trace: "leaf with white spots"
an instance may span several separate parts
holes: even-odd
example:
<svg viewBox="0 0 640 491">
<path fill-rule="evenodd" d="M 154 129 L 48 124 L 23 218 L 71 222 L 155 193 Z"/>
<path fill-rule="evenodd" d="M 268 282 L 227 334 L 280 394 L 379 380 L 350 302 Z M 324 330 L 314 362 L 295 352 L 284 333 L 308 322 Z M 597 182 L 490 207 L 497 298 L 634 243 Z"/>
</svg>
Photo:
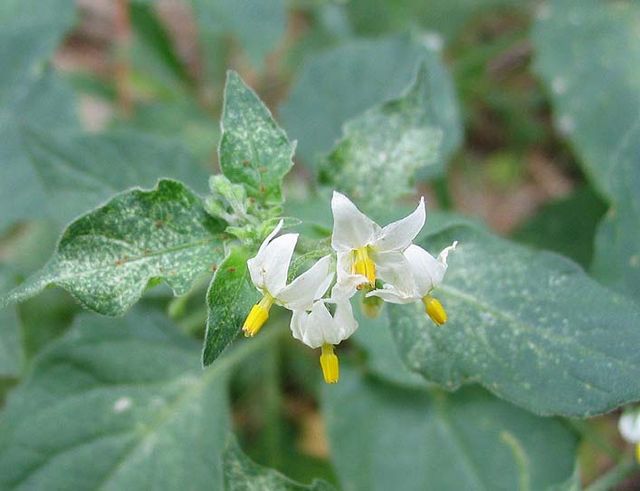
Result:
<svg viewBox="0 0 640 491">
<path fill-rule="evenodd" d="M 205 212 L 201 199 L 180 182 L 162 179 L 154 190 L 147 191 L 136 189 L 119 194 L 103 206 L 77 219 L 63 233 L 53 257 L 40 271 L 0 300 L 0 305 L 23 300 L 36 294 L 50 284 L 55 284 L 68 291 L 87 308 L 106 315 L 121 315 L 137 301 L 151 280 L 163 279 L 177 295 L 185 294 L 197 278 L 210 270 L 222 258 L 222 246 L 219 235 L 223 226 Z"/>
<path fill-rule="evenodd" d="M 180 335 L 178 329 L 157 312 L 138 309 L 125 318 L 116 320 L 83 314 L 68 334 L 36 359 L 29 378 L 11 393 L 0 428 L 0 488 L 4 490 L 48 489 L 96 490 L 153 489 L 157 490 L 222 489 L 221 455 L 229 425 L 227 393 L 227 376 L 231 360 L 201 372 L 198 343 Z"/>
<path fill-rule="evenodd" d="M 422 303 L 390 306 L 391 330 L 402 357 L 409 368 L 451 390 L 466 382 L 478 382 L 497 395 L 536 413 L 548 415 L 586 416 L 605 412 L 623 404 L 640 400 L 640 308 L 625 297 L 604 288 L 588 277 L 577 264 L 551 253 L 534 251 L 473 228 L 454 227 L 420 242 L 422 246 L 435 252 L 455 240 L 460 241 L 457 250 L 449 256 L 449 267 L 444 282 L 433 294 L 441 300 L 449 315 L 448 323 L 438 328 L 426 315 Z"/>
<path fill-rule="evenodd" d="M 245 85 L 237 73 L 229 70 L 226 81 L 223 113 L 221 125 L 222 133 L 219 150 L 220 167 L 225 176 L 232 182 L 244 184 L 247 188 L 247 193 L 262 202 L 281 202 L 281 190 L 282 180 L 292 167 L 295 144 L 289 141 L 283 129 L 278 126 L 268 109 L 255 93 Z"/>
<path fill-rule="evenodd" d="M 253 304 L 259 297 L 258 292 L 249 279 L 249 272 L 247 266 L 247 261 L 252 255 L 246 249 L 236 248 L 231 251 L 229 255 L 221 264 L 217 270 L 207 292 L 207 299 L 208 315 L 202 362 L 205 367 L 214 362 L 239 333 L 246 318 Z"/>
<path fill-rule="evenodd" d="M 534 48 L 536 53 L 535 68 L 550 90 L 557 127 L 571 142 L 595 187 L 612 198 L 618 160 L 617 155 L 625 145 L 627 151 L 640 155 L 640 139 L 631 137 L 630 131 L 640 125 L 640 5 L 633 1 L 606 2 L 599 0 L 550 0 L 541 8 L 533 33 Z"/>
<path fill-rule="evenodd" d="M 345 491 L 386 491 L 392 489 L 407 491 L 424 491 L 447 490 L 483 491 L 542 490 L 564 482 L 572 475 L 577 444 L 575 435 L 558 420 L 538 417 L 498 399 L 477 387 L 467 387 L 451 395 L 437 389 L 403 388 L 365 377 L 346 366 L 342 368 L 340 384 L 324 387 L 322 403 L 332 450 L 332 457 L 340 483 Z"/>
<path fill-rule="evenodd" d="M 384 209 L 397 198 L 410 192 L 414 174 L 418 169 L 437 164 L 442 133 L 431 116 L 430 107 L 434 96 L 429 83 L 428 66 L 424 63 L 420 68 L 414 83 L 403 97 L 383 104 L 346 123 L 343 130 L 343 137 L 320 167 L 320 180 L 346 193 L 366 209 Z"/>
<path fill-rule="evenodd" d="M 242 451 L 235 439 L 230 439 L 227 443 L 223 455 L 224 477 L 225 491 L 249 491 L 253 490 L 276 491 L 331 491 L 335 489 L 325 482 L 316 480 L 309 485 L 302 485 L 288 478 L 275 470 L 258 465 L 249 459 Z"/>
</svg>

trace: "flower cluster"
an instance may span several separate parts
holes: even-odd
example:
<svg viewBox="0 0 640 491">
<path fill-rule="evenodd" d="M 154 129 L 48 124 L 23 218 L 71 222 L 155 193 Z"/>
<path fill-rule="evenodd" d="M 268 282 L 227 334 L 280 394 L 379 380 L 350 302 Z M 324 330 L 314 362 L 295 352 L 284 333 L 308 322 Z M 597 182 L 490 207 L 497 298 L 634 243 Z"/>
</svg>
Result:
<svg viewBox="0 0 640 491">
<path fill-rule="evenodd" d="M 333 347 L 350 336 L 359 326 L 353 315 L 350 299 L 360 290 L 368 300 L 378 298 L 388 302 L 401 304 L 419 301 L 424 303 L 426 312 L 437 325 L 445 324 L 447 316 L 442 304 L 430 294 L 442 282 L 447 268 L 447 256 L 456 246 L 455 242 L 444 250 L 435 258 L 422 248 L 412 243 L 424 225 L 426 217 L 424 199 L 410 215 L 382 228 L 365 215 L 344 195 L 334 192 L 331 204 L 334 222 L 331 242 L 335 255 L 324 256 L 305 272 L 287 284 L 288 271 L 299 235 L 292 232 L 278 236 L 282 226 L 281 221 L 262 243 L 256 256 L 247 262 L 252 282 L 263 296 L 248 314 L 242 329 L 246 336 L 254 336 L 266 322 L 273 303 L 292 310 L 291 330 L 294 337 L 313 349 L 321 348 L 320 362 L 326 383 L 337 383 L 339 376 L 338 360 Z"/>
</svg>

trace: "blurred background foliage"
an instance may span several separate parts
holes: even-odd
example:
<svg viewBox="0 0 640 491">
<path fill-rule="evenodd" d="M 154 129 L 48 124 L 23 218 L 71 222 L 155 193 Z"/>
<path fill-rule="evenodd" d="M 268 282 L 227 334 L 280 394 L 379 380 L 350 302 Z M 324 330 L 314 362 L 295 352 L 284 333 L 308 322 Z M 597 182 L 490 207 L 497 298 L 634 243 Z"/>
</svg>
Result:
<svg viewBox="0 0 640 491">
<path fill-rule="evenodd" d="M 135 184 L 149 188 L 159 176 L 179 178 L 200 192 L 206 192 L 206 176 L 215 170 L 225 71 L 233 67 L 257 92 L 298 145 L 295 167 L 286 184 L 288 213 L 305 219 L 307 233 L 331 227 L 328 196 L 317 181 L 322 160 L 342 133 L 342 124 L 369 108 L 401 96 L 415 76 L 420 59 L 426 64 L 430 97 L 429 118 L 444 130 L 440 161 L 416 174 L 417 193 L 427 196 L 429 233 L 456 221 L 489 228 L 526 245 L 559 252 L 594 272 L 606 283 L 638 298 L 639 273 L 625 269 L 638 244 L 638 165 L 629 163 L 625 180 L 608 179 L 607 150 L 614 147 L 631 163 L 639 141 L 632 132 L 622 144 L 616 139 L 637 121 L 637 53 L 638 9 L 621 2 L 478 0 L 77 0 L 4 0 L 0 5 L 0 285 L 7 290 L 45 263 L 65 222 Z M 162 489 L 179 489 L 180 479 L 207 487 L 207 454 L 218 452 L 227 416 L 244 451 L 259 464 L 276 469 L 303 483 L 319 477 L 348 489 L 388 489 L 403 478 L 407 489 L 508 489 L 516 481 L 525 489 L 548 489 L 566 477 L 565 490 L 582 483 L 603 490 L 611 471 L 619 473 L 618 489 L 638 489 L 640 479 L 623 455 L 625 447 L 615 433 L 616 414 L 583 421 L 538 418 L 473 386 L 449 396 L 404 368 L 386 330 L 374 329 L 388 318 L 365 320 L 347 354 L 350 363 L 337 390 L 322 388 L 314 356 L 278 332 L 231 369 L 188 411 L 163 436 L 159 445 L 179 444 L 194 455 L 181 472 L 165 476 L 160 467 L 178 468 L 157 458 L 155 466 L 134 453 L 130 463 L 166 479 Z M 174 397 L 178 386 L 198 371 L 198 350 L 187 339 L 203 337 L 205 280 L 188 296 L 171 300 L 165 288 L 150 290 L 140 307 L 122 321 L 84 313 L 63 290 L 51 290 L 23 304 L 0 311 L 0 399 L 13 395 L 3 422 L 5 427 L 35 404 L 66 397 L 69 411 L 84 415 L 86 427 L 70 422 L 64 412 L 36 422 L 21 438 L 24 445 L 52 436 L 57 420 L 69 426 L 79 440 L 96 437 L 90 423 L 104 413 L 98 400 L 91 410 L 69 396 L 73 388 L 92 382 L 104 392 L 111 380 L 139 386 L 149 400 Z M 31 481 L 20 466 L 6 480 L 8 490 L 30 481 L 33 489 L 47 489 L 45 477 L 64 487 L 63 468 L 42 457 L 26 456 L 25 460 L 46 470 Z M 123 340 L 120 362 L 82 369 L 80 336 L 98 356 L 115 331 Z M 126 472 L 104 481 L 109 489 L 146 489 L 153 486 Z M 278 479 L 235 452 L 227 457 L 249 474 Z M 118 433 L 133 440 L 148 416 L 138 412 Z M 381 219 L 398 216 L 414 201 L 410 196 L 376 215 Z M 628 94 L 605 111 L 597 99 L 602 92 Z M 189 437 L 208 428 L 210 441 L 202 448 L 190 449 Z M 525 441 L 534 461 L 513 463 L 519 441 Z M 551 8 L 568 9 L 566 24 L 546 21 Z M 158 358 L 139 356 L 147 349 L 139 340 L 154 339 Z M 0 452 L 0 469 L 14 468 L 15 461 Z M 184 334 L 176 347 L 167 342 L 176 332 L 174 322 Z M 156 392 L 145 387 L 145 372 L 159 384 Z M 599 65 L 618 75 L 604 79 L 595 73 Z M 580 478 L 571 478 L 578 444 Z M 482 456 L 493 451 L 505 453 L 489 463 Z M 230 393 L 230 415 L 225 414 L 226 383 Z M 91 489 L 95 478 L 86 470 L 86 486 Z M 108 460 L 118 444 L 103 447 Z M 56 384 L 56 369 L 68 379 Z M 66 445 L 57 440 L 52 454 Z M 629 236 L 612 242 L 610 234 Z M 558 74 L 572 66 L 571 76 Z M 622 56 L 622 46 L 635 52 Z"/>
</svg>

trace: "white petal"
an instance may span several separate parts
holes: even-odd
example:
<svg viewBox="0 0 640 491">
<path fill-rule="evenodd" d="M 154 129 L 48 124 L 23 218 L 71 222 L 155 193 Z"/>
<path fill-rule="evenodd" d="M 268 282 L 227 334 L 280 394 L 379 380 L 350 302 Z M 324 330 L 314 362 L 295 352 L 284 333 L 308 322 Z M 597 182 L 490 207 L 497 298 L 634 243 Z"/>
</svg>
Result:
<svg viewBox="0 0 640 491">
<path fill-rule="evenodd" d="M 405 304 L 412 303 L 421 299 L 422 297 L 418 296 L 408 293 L 400 291 L 391 285 L 387 286 L 385 284 L 385 287 L 381 289 L 377 289 L 370 292 L 365 296 L 370 297 L 375 296 L 382 299 L 387 302 L 397 304 Z"/>
<path fill-rule="evenodd" d="M 335 301 L 336 309 L 333 319 L 336 329 L 334 333 L 325 333 L 326 338 L 328 343 L 335 345 L 351 336 L 358 327 L 358 323 L 354 317 L 350 301 Z"/>
<path fill-rule="evenodd" d="M 358 285 L 369 282 L 365 276 L 351 273 L 353 262 L 353 255 L 350 250 L 349 252 L 337 252 L 337 284 L 333 291 L 339 296 L 343 298 L 351 298 L 355 293 Z"/>
<path fill-rule="evenodd" d="M 261 290 L 265 289 L 265 277 L 264 272 L 265 252 L 272 239 L 279 233 L 283 225 L 283 220 L 282 219 L 264 240 L 260 246 L 256 256 L 248 260 L 247 264 L 252 281 L 257 288 Z"/>
<path fill-rule="evenodd" d="M 324 296 L 330 285 L 334 275 L 331 270 L 331 256 L 325 256 L 318 261 L 310 268 L 305 272 L 296 278 L 278 293 L 277 300 L 285 307 L 291 310 L 311 310 L 313 301 Z"/>
<path fill-rule="evenodd" d="M 457 248 L 458 242 L 459 241 L 454 241 L 451 246 L 449 246 L 442 250 L 438 256 L 438 261 L 443 264 L 446 269 L 447 265 L 447 261 L 449 253 L 453 251 Z"/>
<path fill-rule="evenodd" d="M 404 254 L 410 266 L 416 286 L 416 291 L 420 293 L 423 297 L 431 290 L 442 282 L 447 268 L 445 264 L 436 259 L 432 255 L 422 248 L 416 245 L 412 245 L 405 250 Z"/>
<path fill-rule="evenodd" d="M 300 310 L 293 311 L 290 323 L 290 327 L 294 338 L 303 341 L 303 337 L 304 327 L 307 321 L 309 315 L 306 311 Z"/>
<path fill-rule="evenodd" d="M 266 289 L 272 296 L 277 297 L 279 292 L 285 287 L 289 265 L 298 239 L 298 234 L 285 234 L 273 240 L 265 247 L 260 255 L 248 261 L 248 265 L 252 280 L 257 287 Z"/>
<path fill-rule="evenodd" d="M 334 221 L 332 239 L 332 246 L 335 251 L 348 251 L 362 247 L 370 243 L 373 238 L 375 233 L 379 230 L 379 226 L 365 215 L 345 196 L 338 192 L 334 191 L 331 203 Z"/>
<path fill-rule="evenodd" d="M 373 254 L 373 259 L 376 264 L 376 277 L 380 279 L 387 284 L 391 284 L 402 292 L 413 293 L 415 289 L 415 284 L 413 279 L 411 265 L 403 253 L 395 251 L 389 252 L 381 252 Z"/>
<path fill-rule="evenodd" d="M 630 412 L 622 415 L 619 420 L 618 424 L 619 430 L 624 439 L 630 443 L 640 443 L 640 413 L 636 412 Z"/>
<path fill-rule="evenodd" d="M 425 222 L 426 214 L 424 198 L 421 198 L 420 202 L 416 209 L 409 215 L 401 220 L 391 223 L 378 232 L 372 246 L 380 251 L 402 251 L 411 244 L 422 228 Z"/>
<path fill-rule="evenodd" d="M 313 308 L 302 328 L 302 340 L 304 343 L 312 348 L 318 348 L 327 341 L 325 337 L 325 330 L 328 329 L 330 330 L 335 327 L 334 321 L 325 304 L 323 301 L 318 301 L 314 303 Z"/>
</svg>

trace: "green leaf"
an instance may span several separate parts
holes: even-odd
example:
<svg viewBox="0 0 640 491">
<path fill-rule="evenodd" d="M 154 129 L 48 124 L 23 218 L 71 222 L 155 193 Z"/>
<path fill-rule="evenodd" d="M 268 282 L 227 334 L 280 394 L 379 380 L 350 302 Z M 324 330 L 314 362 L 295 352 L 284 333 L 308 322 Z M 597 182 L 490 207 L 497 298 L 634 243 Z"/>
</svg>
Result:
<svg viewBox="0 0 640 491">
<path fill-rule="evenodd" d="M 348 367 L 343 367 L 339 384 L 325 387 L 323 403 L 334 464 L 344 491 L 365 490 L 369 491 L 397 489 L 400 482 L 402 491 L 454 490 L 542 490 L 554 484 L 564 482 L 573 472 L 577 438 L 558 420 L 538 417 L 493 397 L 477 387 L 465 388 L 451 395 L 437 390 L 405 389 L 363 377 Z"/>
<path fill-rule="evenodd" d="M 83 314 L 71 332 L 37 359 L 27 381 L 12 392 L 0 428 L 0 487 L 4 490 L 32 489 L 117 490 L 130 489 L 181 490 L 186 489 L 222 489 L 221 455 L 229 421 L 226 381 L 232 358 L 203 373 L 200 369 L 198 343 L 184 337 L 159 313 L 138 309 L 125 318 L 116 320 Z"/>
<path fill-rule="evenodd" d="M 224 476 L 225 491 L 249 491 L 253 490 L 274 491 L 332 491 L 333 487 L 322 481 L 315 481 L 308 485 L 299 484 L 276 471 L 259 465 L 250 460 L 242 451 L 235 439 L 230 439 L 227 443 L 223 456 Z"/>
<path fill-rule="evenodd" d="M 253 65 L 259 68 L 263 66 L 263 58 L 275 48 L 277 42 L 284 36 L 286 24 L 286 8 L 284 0 L 271 0 L 267 2 L 260 0 L 192 0 L 196 15 L 195 17 L 202 34 L 206 34 L 205 38 L 215 37 L 220 38 L 224 35 L 230 34 L 238 40 L 249 56 Z M 205 42 L 205 50 L 210 49 Z"/>
<path fill-rule="evenodd" d="M 19 323 L 17 313 L 15 308 L 0 309 L 0 377 L 16 377 L 20 372 L 22 368 L 23 356 L 23 350 L 20 335 Z M 0 291 L 6 291 L 12 283 L 11 270 L 6 266 L 0 263 Z"/>
<path fill-rule="evenodd" d="M 444 165 L 461 143 L 462 131 L 452 78 L 442 62 L 440 53 L 429 35 L 421 34 L 413 37 L 397 35 L 376 40 L 359 40 L 346 43 L 340 47 L 320 54 L 312 58 L 306 63 L 292 89 L 288 99 L 280 110 L 288 132 L 300 141 L 298 151 L 307 165 L 312 165 L 317 157 L 330 151 L 335 141 L 339 138 L 342 125 L 348 120 L 362 113 L 371 107 L 400 96 L 412 82 L 421 62 L 425 63 L 427 68 L 426 91 L 429 96 L 429 122 L 443 131 L 440 166 Z"/>
<path fill-rule="evenodd" d="M 604 412 L 626 403 L 640 399 L 640 353 L 636 348 L 640 342 L 640 309 L 631 301 L 602 287 L 592 280 L 574 263 L 552 253 L 536 252 L 472 228 L 453 227 L 420 243 L 434 252 L 456 240 L 460 241 L 458 248 L 450 257 L 450 266 L 444 283 L 434 294 L 441 299 L 449 314 L 449 322 L 437 328 L 425 314 L 421 303 L 390 307 L 392 333 L 406 364 L 429 380 L 441 384 L 451 390 L 466 382 L 478 382 L 497 395 L 539 414 L 556 414 L 572 416 L 586 416 Z"/>
<path fill-rule="evenodd" d="M 220 224 L 206 213 L 201 199 L 180 182 L 162 179 L 154 190 L 147 191 L 136 189 L 119 194 L 103 206 L 79 218 L 65 230 L 52 258 L 41 270 L 6 296 L 0 305 L 23 300 L 36 294 L 49 284 L 55 284 L 68 291 L 87 308 L 106 315 L 121 315 L 139 299 L 150 280 L 158 278 L 164 279 L 176 295 L 184 294 L 198 277 L 207 272 L 221 259 L 222 249 L 218 234 L 221 230 Z"/>
<path fill-rule="evenodd" d="M 366 209 L 385 209 L 398 198 L 409 193 L 416 170 L 427 166 L 437 167 L 439 149 L 443 133 L 432 125 L 429 115 L 431 97 L 426 64 L 422 65 L 415 81 L 405 96 L 372 109 L 345 124 L 342 138 L 320 167 L 320 180 L 346 193 Z M 442 167 L 432 172 L 436 174 L 442 172 Z"/>
<path fill-rule="evenodd" d="M 632 158 L 621 161 L 617 177 L 619 181 L 615 188 L 616 194 L 616 203 L 609 211 L 599 226 L 596 237 L 594 261 L 592 267 L 593 274 L 602 282 L 640 302 L 640 193 L 640 153 Z M 628 140 L 629 145 L 636 145 L 638 136 Z M 640 136 L 640 131 L 635 131 L 635 134 Z"/>
<path fill-rule="evenodd" d="M 179 144 L 133 131 L 91 135 L 79 133 L 68 133 L 53 135 L 40 131 L 27 131 L 24 136 L 25 143 L 46 193 L 51 212 L 58 221 L 64 223 L 103 202 L 115 194 L 135 186 L 152 187 L 160 176 L 183 181 L 201 191 L 206 191 L 206 172 L 196 163 L 191 155 Z"/>
<path fill-rule="evenodd" d="M 620 149 L 624 145 L 626 154 L 640 154 L 640 140 L 631 134 L 640 124 L 640 81 L 637 68 L 640 61 L 640 45 L 637 34 L 640 24 L 640 5 L 634 1 L 604 2 L 597 0 L 552 0 L 541 7 L 533 34 L 534 47 L 536 52 L 535 69 L 550 90 L 557 127 L 571 142 L 594 186 L 607 196 L 614 197 L 613 190 Z"/>
<path fill-rule="evenodd" d="M 248 269 L 246 264 L 251 255 L 246 249 L 236 248 L 231 251 L 229 255 L 218 268 L 207 293 L 208 319 L 202 361 L 204 366 L 210 365 L 236 337 L 242 328 L 243 323 L 251 308 L 258 298 L 258 292 L 250 282 Z"/>
<path fill-rule="evenodd" d="M 24 125 L 37 125 L 46 129 L 75 127 L 77 123 L 74 113 L 74 100 L 69 88 L 46 67 L 46 63 L 74 18 L 75 3 L 70 0 L 53 0 L 44 4 L 36 0 L 6 0 L 0 4 L 0 64 L 3 68 L 0 77 L 0 142 L 0 206 L 3 211 L 0 217 L 0 230 L 22 219 L 45 216 L 46 212 L 42 189 L 34 171 L 31 167 L 20 136 L 20 128 Z"/>
<path fill-rule="evenodd" d="M 517 240 L 532 246 L 557 252 L 574 260 L 584 267 L 589 267 L 593 254 L 593 248 L 592 243 L 598 222 L 606 210 L 606 206 L 590 188 L 586 186 L 577 190 L 569 196 L 544 205 L 536 215 L 517 229 L 513 236 Z"/>
<path fill-rule="evenodd" d="M 233 182 L 246 184 L 248 195 L 256 197 L 260 202 L 281 201 L 281 188 L 282 180 L 292 167 L 292 159 L 296 144 L 289 141 L 284 131 L 277 125 L 268 109 L 251 89 L 245 85 L 237 73 L 229 70 L 226 83 L 224 107 L 221 125 L 222 133 L 219 150 L 219 159 L 221 168 L 226 177 Z"/>
</svg>

